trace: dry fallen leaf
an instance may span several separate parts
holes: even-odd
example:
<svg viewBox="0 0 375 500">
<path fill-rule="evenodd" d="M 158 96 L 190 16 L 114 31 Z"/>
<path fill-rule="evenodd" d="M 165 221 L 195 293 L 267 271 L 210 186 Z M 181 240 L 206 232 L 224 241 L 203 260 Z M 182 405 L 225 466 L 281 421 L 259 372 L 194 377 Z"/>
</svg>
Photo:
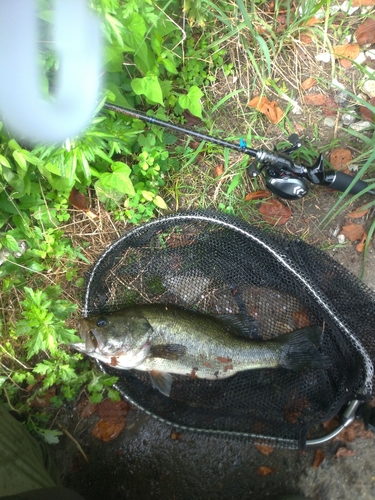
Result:
<svg viewBox="0 0 375 500">
<path fill-rule="evenodd" d="M 92 416 L 96 411 L 96 407 L 97 405 L 93 403 L 92 403 L 86 396 L 81 398 L 77 405 L 77 409 L 78 413 L 81 418 L 88 418 Z"/>
<path fill-rule="evenodd" d="M 308 90 L 314 86 L 317 82 L 314 78 L 310 77 L 309 77 L 302 82 L 301 87 L 304 90 Z"/>
<path fill-rule="evenodd" d="M 265 221 L 272 225 L 280 225 L 284 224 L 288 221 L 292 214 L 290 208 L 282 204 L 281 202 L 274 198 L 273 198 L 264 202 L 260 206 L 259 211 Z"/>
<path fill-rule="evenodd" d="M 360 108 L 360 113 L 363 119 L 364 120 L 369 121 L 374 123 L 375 121 L 375 115 L 367 106 L 361 105 Z M 373 106 L 375 106 L 375 97 L 374 97 L 370 99 L 369 104 Z"/>
<path fill-rule="evenodd" d="M 327 97 L 322 94 L 312 94 L 310 95 L 305 95 L 304 97 L 304 101 L 306 105 L 312 105 L 319 106 L 324 105 L 327 99 Z"/>
<path fill-rule="evenodd" d="M 305 26 L 313 26 L 317 24 L 320 24 L 324 22 L 324 20 L 313 16 L 304 23 Z"/>
<path fill-rule="evenodd" d="M 369 208 L 365 209 L 361 208 L 367 206 L 365 205 L 361 205 L 363 206 L 359 207 L 354 211 L 347 214 L 346 217 L 348 217 L 354 219 L 360 218 L 367 214 L 369 210 Z"/>
<path fill-rule="evenodd" d="M 97 215 L 88 208 L 87 203 L 86 196 L 82 193 L 81 193 L 74 187 L 73 187 L 70 193 L 69 197 L 69 201 L 72 206 L 78 210 L 86 212 L 87 215 L 92 219 L 97 217 Z"/>
<path fill-rule="evenodd" d="M 126 425 L 126 421 L 115 423 L 109 420 L 101 419 L 95 426 L 92 430 L 91 433 L 93 436 L 105 442 L 108 442 L 117 438 Z"/>
<path fill-rule="evenodd" d="M 343 234 L 349 241 L 354 242 L 362 239 L 365 233 L 363 226 L 358 224 L 350 223 L 350 224 L 343 226 L 341 230 L 340 234 Z"/>
<path fill-rule="evenodd" d="M 170 435 L 170 439 L 173 440 L 177 440 L 181 441 L 182 439 L 182 434 L 177 432 L 178 431 L 172 430 Z"/>
<path fill-rule="evenodd" d="M 215 178 L 223 174 L 224 174 L 224 169 L 223 165 L 217 165 L 213 170 L 213 177 Z"/>
<path fill-rule="evenodd" d="M 352 3 L 352 7 L 357 6 L 371 6 L 375 5 L 375 0 L 353 0 Z"/>
<path fill-rule="evenodd" d="M 46 390 L 45 394 L 42 395 L 38 395 L 33 399 L 29 401 L 29 406 L 36 408 L 44 408 L 50 405 L 50 399 L 56 395 L 56 388 L 57 387 L 53 386 Z"/>
<path fill-rule="evenodd" d="M 70 193 L 69 197 L 69 201 L 71 205 L 75 208 L 79 210 L 84 211 L 88 210 L 87 204 L 86 197 L 83 193 L 79 192 L 75 187 L 73 187 Z"/>
<path fill-rule="evenodd" d="M 323 106 L 322 107 L 323 114 L 326 116 L 336 116 L 338 108 L 338 104 L 334 101 L 334 97 L 332 96 L 328 96 Z"/>
<path fill-rule="evenodd" d="M 360 47 L 359 44 L 347 44 L 345 45 L 338 45 L 333 47 L 333 53 L 336 58 L 343 58 L 347 59 L 352 60 L 356 59 L 358 56 L 360 51 Z"/>
<path fill-rule="evenodd" d="M 375 43 L 375 18 L 368 17 L 357 29 L 355 33 L 355 37 L 359 45 L 371 44 Z M 371 0 L 374 2 L 370 5 L 375 5 L 375 0 Z"/>
<path fill-rule="evenodd" d="M 310 36 L 304 33 L 301 33 L 299 37 L 300 42 L 304 44 L 308 44 L 312 43 L 313 38 Z"/>
<path fill-rule="evenodd" d="M 277 124 L 283 117 L 283 112 L 278 105 L 276 101 L 269 101 L 267 97 L 263 96 L 257 96 L 251 100 L 248 104 L 249 106 L 254 108 L 267 116 L 273 124 Z"/>
<path fill-rule="evenodd" d="M 313 464 L 313 468 L 317 468 L 321 465 L 325 458 L 325 457 L 324 453 L 322 449 L 317 449 L 315 453 Z"/>
<path fill-rule="evenodd" d="M 186 125 L 190 126 L 199 125 L 203 125 L 203 121 L 198 117 L 197 117 L 190 112 L 190 111 L 186 109 L 186 110 L 183 111 L 183 115 L 186 120 Z"/>
<path fill-rule="evenodd" d="M 256 449 L 261 453 L 266 456 L 267 456 L 274 451 L 274 447 L 265 445 L 255 445 Z"/>
<path fill-rule="evenodd" d="M 340 59 L 339 62 L 342 67 L 346 69 L 349 69 L 352 65 L 352 61 L 348 59 Z"/>
<path fill-rule="evenodd" d="M 261 476 L 265 476 L 273 473 L 275 470 L 276 469 L 265 466 L 260 466 L 256 471 L 257 474 Z"/>
<path fill-rule="evenodd" d="M 365 232 L 362 237 L 358 244 L 356 245 L 356 249 L 358 252 L 362 252 L 364 251 L 367 238 L 367 233 Z"/>
<path fill-rule="evenodd" d="M 284 418 L 286 422 L 293 424 L 297 423 L 301 418 L 307 409 L 311 407 L 311 403 L 306 396 L 302 396 L 293 390 L 289 396 L 288 402 L 284 409 Z"/>
<path fill-rule="evenodd" d="M 343 429 L 338 435 L 333 438 L 333 442 L 345 442 L 343 443 L 351 442 L 358 438 L 366 439 L 370 439 L 374 437 L 374 433 L 370 430 L 366 430 L 363 420 L 354 420 L 351 424 Z M 336 419 L 337 424 L 335 428 L 338 426 L 338 419 Z M 326 429 L 330 431 L 334 429 Z"/>
<path fill-rule="evenodd" d="M 352 160 L 352 156 L 351 151 L 345 148 L 337 148 L 332 151 L 330 155 L 330 159 L 329 159 L 332 166 L 335 170 L 341 170 L 345 168 Z"/>
<path fill-rule="evenodd" d="M 344 457 L 355 456 L 356 454 L 354 450 L 351 450 L 345 447 L 340 447 L 337 451 L 335 455 L 337 458 L 340 457 Z"/>
<path fill-rule="evenodd" d="M 96 410 L 98 414 L 101 418 L 110 419 L 108 418 L 115 419 L 118 421 L 123 421 L 128 412 L 129 407 L 128 403 L 123 400 L 117 401 L 111 401 L 110 399 L 106 399 L 97 405 Z"/>
<path fill-rule="evenodd" d="M 265 190 L 260 190 L 253 192 L 249 193 L 245 196 L 244 201 L 249 201 L 254 200 L 267 198 L 271 196 L 271 194 L 269 191 Z"/>
<path fill-rule="evenodd" d="M 311 323 L 309 318 L 305 310 L 299 310 L 301 311 L 296 311 L 292 313 L 293 320 L 296 326 L 296 328 L 303 328 L 309 326 L 310 326 Z"/>
<path fill-rule="evenodd" d="M 340 425 L 340 420 L 338 416 L 336 416 L 322 423 L 323 427 L 327 432 L 328 433 L 332 432 L 335 429 Z"/>
</svg>

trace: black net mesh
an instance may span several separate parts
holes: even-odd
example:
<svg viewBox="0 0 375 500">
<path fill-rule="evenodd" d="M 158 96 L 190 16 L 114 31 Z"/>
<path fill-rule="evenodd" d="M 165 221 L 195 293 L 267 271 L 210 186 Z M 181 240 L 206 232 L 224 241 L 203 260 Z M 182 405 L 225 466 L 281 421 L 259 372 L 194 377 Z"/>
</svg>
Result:
<svg viewBox="0 0 375 500">
<path fill-rule="evenodd" d="M 330 357 L 332 364 L 328 370 L 307 370 L 296 372 L 284 369 L 262 369 L 243 372 L 223 380 L 203 380 L 174 375 L 171 396 L 166 397 L 152 387 L 147 373 L 134 370 L 116 370 L 103 365 L 102 369 L 120 377 L 117 387 L 125 397 L 146 411 L 181 428 L 188 428 L 203 432 L 217 432 L 290 447 L 303 447 L 308 431 L 339 412 L 343 405 L 355 397 L 370 397 L 372 390 L 373 365 L 371 361 L 375 355 L 373 310 L 375 303 L 375 295 L 354 276 L 323 252 L 299 240 L 289 239 L 268 231 L 261 231 L 238 219 L 222 214 L 201 211 L 182 213 L 162 218 L 132 230 L 109 247 L 98 260 L 88 276 L 83 311 L 85 315 L 114 311 L 128 305 L 150 303 L 174 304 L 209 314 L 247 314 L 256 319 L 256 328 L 251 332 L 252 338 L 268 339 L 311 324 L 324 325 L 323 352 Z"/>
</svg>

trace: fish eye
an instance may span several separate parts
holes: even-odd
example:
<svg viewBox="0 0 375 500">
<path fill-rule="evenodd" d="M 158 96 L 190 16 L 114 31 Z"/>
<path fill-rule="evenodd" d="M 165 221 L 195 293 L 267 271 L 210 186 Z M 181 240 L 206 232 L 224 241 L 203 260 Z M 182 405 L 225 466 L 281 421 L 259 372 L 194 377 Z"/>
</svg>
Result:
<svg viewBox="0 0 375 500">
<path fill-rule="evenodd" d="M 99 327 L 105 327 L 107 324 L 108 323 L 106 319 L 101 317 L 97 319 L 96 325 Z"/>
</svg>

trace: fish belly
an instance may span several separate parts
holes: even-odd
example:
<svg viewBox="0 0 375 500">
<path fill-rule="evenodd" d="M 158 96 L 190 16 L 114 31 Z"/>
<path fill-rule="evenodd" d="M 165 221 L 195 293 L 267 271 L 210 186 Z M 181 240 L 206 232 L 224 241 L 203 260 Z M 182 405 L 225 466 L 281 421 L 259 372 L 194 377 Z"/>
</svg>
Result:
<svg viewBox="0 0 375 500">
<path fill-rule="evenodd" d="M 154 357 L 147 358 L 142 364 L 136 367 L 138 370 L 151 372 L 156 371 L 187 376 L 194 378 L 214 380 L 227 378 L 232 376 L 241 371 L 262 368 L 271 368 L 279 366 L 276 356 L 269 355 L 264 357 L 257 355 L 253 356 L 253 359 L 247 359 L 241 360 L 227 352 L 221 356 L 213 354 L 207 356 L 203 354 L 196 355 L 186 355 L 178 360 L 171 360 Z"/>
</svg>

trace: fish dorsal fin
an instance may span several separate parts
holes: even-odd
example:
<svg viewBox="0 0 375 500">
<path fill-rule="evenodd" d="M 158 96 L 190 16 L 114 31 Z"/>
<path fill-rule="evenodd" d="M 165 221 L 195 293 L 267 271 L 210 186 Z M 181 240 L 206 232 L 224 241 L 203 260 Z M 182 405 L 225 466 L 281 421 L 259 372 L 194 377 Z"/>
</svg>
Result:
<svg viewBox="0 0 375 500">
<path fill-rule="evenodd" d="M 221 321 L 225 324 L 232 330 L 236 333 L 241 336 L 248 337 L 258 337 L 258 325 L 256 320 L 252 316 L 240 315 L 217 315 L 214 317 Z"/>
<path fill-rule="evenodd" d="M 185 346 L 178 344 L 167 344 L 163 345 L 155 345 L 150 348 L 150 356 L 153 357 L 166 359 L 171 360 L 177 360 L 186 353 L 187 348 Z"/>
</svg>

